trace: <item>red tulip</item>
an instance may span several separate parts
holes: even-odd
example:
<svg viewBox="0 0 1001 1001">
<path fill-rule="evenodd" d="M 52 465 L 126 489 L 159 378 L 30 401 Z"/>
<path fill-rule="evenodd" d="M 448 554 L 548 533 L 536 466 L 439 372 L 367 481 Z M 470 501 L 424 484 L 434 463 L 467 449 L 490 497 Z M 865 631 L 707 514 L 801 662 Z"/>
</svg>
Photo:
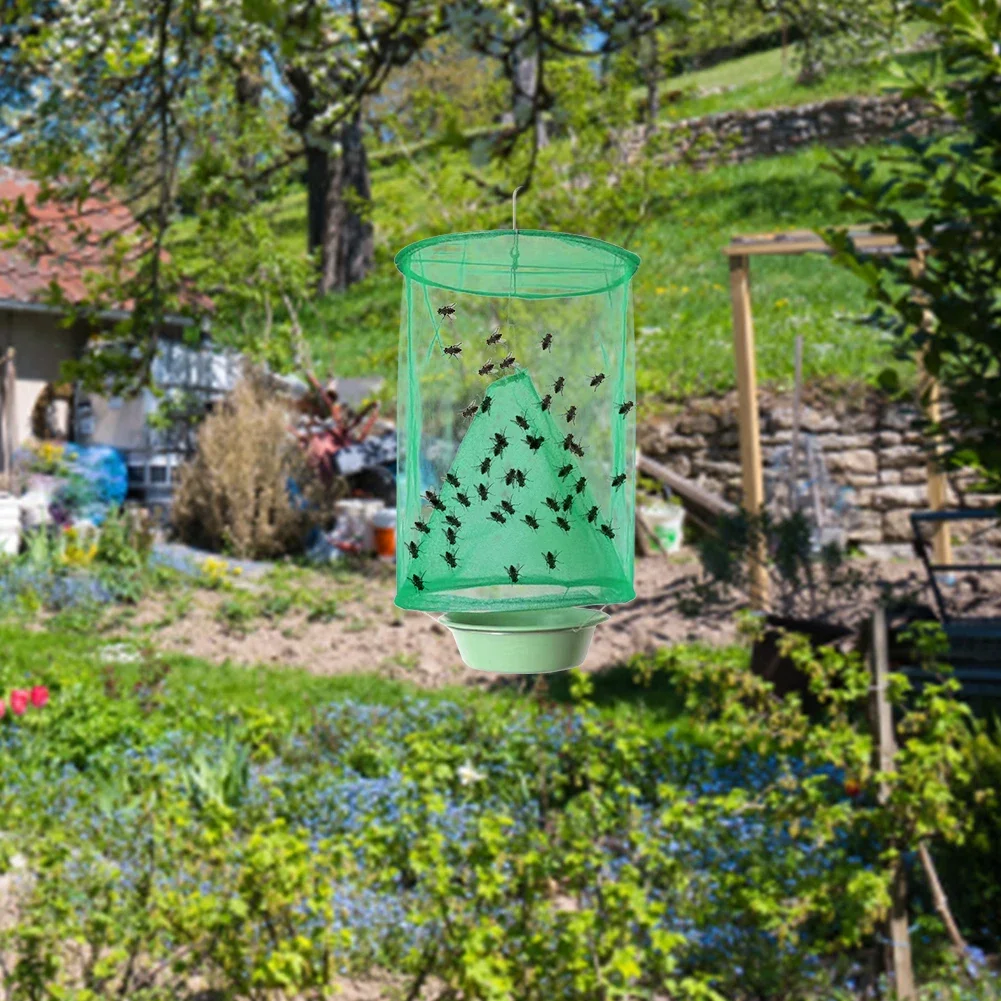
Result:
<svg viewBox="0 0 1001 1001">
<path fill-rule="evenodd" d="M 10 691 L 10 706 L 13 713 L 17 716 L 23 715 L 29 703 L 29 694 L 26 690 L 14 689 Z"/>
<path fill-rule="evenodd" d="M 4 701 L 0 699 L 0 719 L 5 715 L 6 707 Z"/>
<path fill-rule="evenodd" d="M 30 701 L 32 706 L 36 708 L 40 708 L 46 705 L 49 699 L 49 692 L 46 686 L 37 685 L 32 688 L 30 692 Z"/>
</svg>

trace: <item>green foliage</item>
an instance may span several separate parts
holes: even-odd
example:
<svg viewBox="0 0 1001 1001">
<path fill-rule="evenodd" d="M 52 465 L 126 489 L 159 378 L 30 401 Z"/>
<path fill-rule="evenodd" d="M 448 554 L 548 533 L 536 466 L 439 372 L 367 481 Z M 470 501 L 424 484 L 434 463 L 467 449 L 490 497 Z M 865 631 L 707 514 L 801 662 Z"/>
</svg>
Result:
<svg viewBox="0 0 1001 1001">
<path fill-rule="evenodd" d="M 941 61 L 923 80 L 901 74 L 902 93 L 925 101 L 961 124 L 958 131 L 947 136 L 909 137 L 880 156 L 881 172 L 849 155 L 836 156 L 835 170 L 845 186 L 844 208 L 875 220 L 879 230 L 893 234 L 903 251 L 899 256 L 870 258 L 859 252 L 843 230 L 825 234 L 838 262 L 861 279 L 875 305 L 874 324 L 891 332 L 898 358 L 910 363 L 920 359 L 927 371 L 938 380 L 948 401 L 940 421 L 924 420 L 927 443 L 942 442 L 951 464 L 978 467 L 988 484 L 1001 484 L 1001 291 L 997 278 L 1001 264 L 1001 59 L 996 44 L 1001 31 L 1001 7 L 993 0 L 951 0 L 941 4 L 917 4 L 914 11 L 943 37 Z M 914 222 L 900 201 L 917 198 L 926 208 Z M 927 403 L 930 385 L 922 393 Z"/>
<path fill-rule="evenodd" d="M 428 984 L 469 1000 L 635 997 L 846 997 L 885 910 L 891 857 L 922 839 L 959 844 L 970 828 L 968 715 L 946 678 L 917 693 L 895 676 L 890 690 L 900 724 L 901 750 L 895 775 L 877 773 L 863 708 L 870 682 L 861 661 L 790 639 L 788 652 L 808 676 L 822 711 L 807 718 L 797 697 L 776 700 L 767 685 L 748 672 L 743 652 L 675 649 L 633 664 L 645 684 L 675 688 L 686 701 L 689 720 L 666 731 L 639 714 L 607 713 L 589 704 L 591 680 L 575 679 L 576 707 L 474 692 L 418 699 L 411 690 L 384 683 L 357 699 L 359 680 L 219 667 L 137 651 L 139 664 L 113 664 L 110 652 L 86 638 L 30 635 L 0 632 L 0 685 L 48 684 L 53 701 L 38 713 L 0 724 L 0 866 L 30 873 L 16 899 L 17 920 L 0 926 L 3 986 L 13 998 L 126 996 L 151 1001 L 182 996 L 197 983 L 234 998 L 329 996 L 338 977 L 390 970 L 404 995 Z M 938 967 L 931 996 L 959 999 Z M 886 803 L 875 792 L 882 781 L 892 786 Z"/>
</svg>

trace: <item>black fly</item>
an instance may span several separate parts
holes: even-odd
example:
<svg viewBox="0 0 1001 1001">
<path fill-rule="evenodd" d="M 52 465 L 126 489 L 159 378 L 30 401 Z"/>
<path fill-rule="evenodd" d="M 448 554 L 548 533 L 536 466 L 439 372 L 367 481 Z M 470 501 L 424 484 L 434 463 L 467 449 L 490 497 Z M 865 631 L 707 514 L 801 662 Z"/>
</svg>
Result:
<svg viewBox="0 0 1001 1001">
<path fill-rule="evenodd" d="M 412 541 L 407 543 L 407 547 L 410 557 L 415 559 L 418 557 L 422 543 L 418 543 Z"/>
<path fill-rule="evenodd" d="M 460 355 L 462 350 L 460 342 L 444 348 L 444 354 L 454 357 Z"/>
<path fill-rule="evenodd" d="M 570 523 L 563 516 L 558 516 L 555 520 L 555 524 L 566 533 L 569 533 L 571 528 Z"/>
<path fill-rule="evenodd" d="M 481 474 L 485 475 L 489 472 L 491 465 L 492 460 L 490 456 L 487 456 L 481 463 L 479 469 Z"/>
<path fill-rule="evenodd" d="M 596 505 L 588 510 L 586 517 L 589 524 L 594 522 L 599 512 L 599 508 Z"/>
<path fill-rule="evenodd" d="M 507 486 L 510 486 L 514 484 L 517 478 L 517 469 L 511 468 L 506 472 L 504 481 Z"/>
<path fill-rule="evenodd" d="M 565 385 L 565 378 L 561 376 L 556 379 L 553 386 L 554 392 L 557 394 L 561 394 Z"/>
<path fill-rule="evenodd" d="M 510 502 L 506 500 L 501 500 L 501 507 L 508 515 L 513 516 L 515 513 L 515 508 Z"/>
<path fill-rule="evenodd" d="M 424 577 L 426 574 L 426 570 L 425 573 L 420 575 L 416 574 L 411 575 L 410 579 L 414 586 L 419 591 L 424 591 Z"/>
<path fill-rule="evenodd" d="M 541 342 L 541 349 L 544 351 L 550 349 L 553 341 L 553 333 L 546 333 L 543 338 Z"/>
<path fill-rule="evenodd" d="M 570 450 L 573 446 L 575 442 L 574 436 L 571 433 L 565 436 L 562 442 L 562 446 L 564 450 Z"/>
<path fill-rule="evenodd" d="M 558 472 L 558 477 L 562 479 L 566 477 L 573 472 L 574 468 L 572 463 L 568 463 L 560 468 Z"/>
<path fill-rule="evenodd" d="M 615 535 L 614 531 L 610 524 L 601 524 L 601 531 L 603 535 L 610 539 L 614 539 Z"/>
<path fill-rule="evenodd" d="M 448 566 L 454 570 L 458 564 L 454 553 L 447 551 L 441 555 Z"/>
<path fill-rule="evenodd" d="M 478 375 L 484 376 L 490 374 L 493 370 L 495 366 L 493 362 L 489 362 L 482 365 L 478 371 Z"/>
<path fill-rule="evenodd" d="M 623 474 L 619 474 L 612 479 L 611 484 L 612 488 L 616 488 L 622 486 L 625 482 L 627 477 L 625 473 L 621 473 Z"/>
<path fill-rule="evenodd" d="M 493 345 L 498 343 L 502 338 L 500 327 L 495 327 L 492 331 L 491 335 L 486 340 L 487 345 Z"/>
<path fill-rule="evenodd" d="M 500 511 L 494 510 L 490 512 L 490 518 L 500 524 L 505 524 L 506 520 L 505 516 Z"/>
<path fill-rule="evenodd" d="M 426 534 L 430 534 L 430 529 L 426 523 L 421 520 L 417 520 L 414 524 L 414 528 L 419 532 Z"/>
<path fill-rule="evenodd" d="M 558 562 L 558 553 L 554 553 L 550 551 L 546 551 L 543 555 L 547 565 L 550 570 L 556 569 Z"/>
<path fill-rule="evenodd" d="M 577 481 L 575 485 L 575 491 L 578 495 L 583 492 L 586 486 L 586 477 L 581 476 Z"/>
<path fill-rule="evenodd" d="M 508 355 L 500 362 L 499 367 L 502 371 L 503 370 L 510 368 L 514 366 L 516 360 L 514 356 Z"/>
<path fill-rule="evenodd" d="M 545 499 L 546 506 L 555 512 L 559 511 L 559 503 L 557 499 L 550 496 Z"/>
<path fill-rule="evenodd" d="M 536 531 L 539 530 L 539 523 L 534 515 L 530 514 L 524 515 L 524 522 L 532 529 Z"/>
<path fill-rule="evenodd" d="M 456 476 L 450 472 L 445 475 L 445 478 L 447 483 L 453 487 L 457 488 L 461 486 L 460 482 Z"/>
<path fill-rule="evenodd" d="M 511 565 L 505 568 L 512 583 L 517 583 L 519 579 L 522 568 L 514 565 Z"/>
<path fill-rule="evenodd" d="M 525 437 L 524 441 L 532 451 L 536 451 L 541 447 L 545 440 L 544 436 L 535 436 L 530 434 Z"/>
<path fill-rule="evenodd" d="M 456 500 L 463 506 L 467 508 L 471 506 L 470 500 L 467 494 L 463 492 L 456 492 Z"/>
<path fill-rule="evenodd" d="M 590 382 L 590 386 L 595 389 L 601 385 L 605 378 L 605 376 L 603 373 L 599 373 L 591 378 Z"/>
<path fill-rule="evenodd" d="M 618 411 L 619 415 L 626 415 L 633 409 L 634 405 L 634 401 L 627 401 L 619 405 Z"/>
<path fill-rule="evenodd" d="M 445 521 L 450 525 L 456 529 L 461 528 L 461 522 L 459 518 L 451 514 L 447 514 L 445 517 Z"/>
<path fill-rule="evenodd" d="M 479 483 L 476 488 L 481 501 L 485 501 L 488 499 L 489 491 L 489 487 L 483 483 Z"/>
<path fill-rule="evenodd" d="M 514 422 L 522 429 L 525 430 L 529 429 L 530 425 L 527 419 L 522 415 L 518 415 L 514 418 Z"/>
<path fill-rule="evenodd" d="M 584 455 L 584 451 L 583 447 L 575 442 L 571 442 L 569 449 L 572 453 L 579 458 L 582 458 Z"/>
<path fill-rule="evenodd" d="M 441 511 L 445 509 L 444 504 L 436 493 L 431 490 L 427 490 L 425 495 L 427 503 L 436 510 Z"/>
<path fill-rule="evenodd" d="M 446 304 L 438 308 L 436 312 L 444 319 L 448 319 L 451 321 L 456 312 L 455 302 Z"/>
<path fill-rule="evenodd" d="M 567 423 L 574 423 L 576 418 L 577 410 L 577 406 L 570 406 L 565 412 L 565 419 Z"/>
<path fill-rule="evenodd" d="M 500 432 L 494 433 L 494 441 L 493 452 L 494 456 L 500 456 L 507 447 L 509 443 L 507 437 Z"/>
<path fill-rule="evenodd" d="M 484 397 L 480 405 L 480 410 L 483 415 L 488 414 L 490 410 L 492 403 L 492 399 L 488 396 L 484 396 Z"/>
<path fill-rule="evenodd" d="M 564 513 L 568 512 L 571 508 L 573 503 L 574 497 L 572 494 L 568 494 L 562 501 L 562 509 Z"/>
<path fill-rule="evenodd" d="M 523 471 L 519 470 L 515 470 L 516 475 L 517 485 L 522 488 L 526 485 L 526 477 Z"/>
<path fill-rule="evenodd" d="M 552 396 L 548 394 L 542 398 L 540 402 L 540 406 L 543 411 L 547 411 L 551 408 Z"/>
<path fill-rule="evenodd" d="M 457 541 L 457 536 L 454 528 L 448 527 L 444 530 L 444 534 L 449 545 L 454 546 Z"/>
<path fill-rule="evenodd" d="M 479 409 L 478 404 L 472 403 L 461 411 L 461 416 L 467 419 L 473 417 Z"/>
</svg>

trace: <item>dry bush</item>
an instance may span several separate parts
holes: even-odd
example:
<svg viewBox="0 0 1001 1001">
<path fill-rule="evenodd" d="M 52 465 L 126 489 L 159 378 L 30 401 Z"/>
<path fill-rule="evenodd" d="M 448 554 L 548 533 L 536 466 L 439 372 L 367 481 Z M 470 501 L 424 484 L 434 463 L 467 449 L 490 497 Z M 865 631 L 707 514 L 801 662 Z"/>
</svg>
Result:
<svg viewBox="0 0 1001 1001">
<path fill-rule="evenodd" d="M 172 521 L 179 537 L 190 544 L 247 558 L 263 558 L 277 556 L 298 549 L 315 516 L 297 506 L 288 493 L 288 480 L 309 487 L 312 476 L 290 431 L 287 410 L 252 379 L 246 379 L 237 386 L 220 409 L 206 418 L 199 431 L 197 453 L 182 471 L 172 506 Z"/>
</svg>

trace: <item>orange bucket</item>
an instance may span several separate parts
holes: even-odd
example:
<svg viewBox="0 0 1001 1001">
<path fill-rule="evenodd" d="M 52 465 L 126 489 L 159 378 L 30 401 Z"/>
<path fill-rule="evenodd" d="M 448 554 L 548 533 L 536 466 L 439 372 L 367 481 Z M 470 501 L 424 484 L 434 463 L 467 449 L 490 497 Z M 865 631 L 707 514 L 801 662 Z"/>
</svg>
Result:
<svg viewBox="0 0 1001 1001">
<path fill-rule="evenodd" d="M 395 558 L 396 552 L 396 509 L 386 508 L 375 512 L 372 520 L 374 544 L 375 551 L 378 556 L 384 558 Z"/>
</svg>

